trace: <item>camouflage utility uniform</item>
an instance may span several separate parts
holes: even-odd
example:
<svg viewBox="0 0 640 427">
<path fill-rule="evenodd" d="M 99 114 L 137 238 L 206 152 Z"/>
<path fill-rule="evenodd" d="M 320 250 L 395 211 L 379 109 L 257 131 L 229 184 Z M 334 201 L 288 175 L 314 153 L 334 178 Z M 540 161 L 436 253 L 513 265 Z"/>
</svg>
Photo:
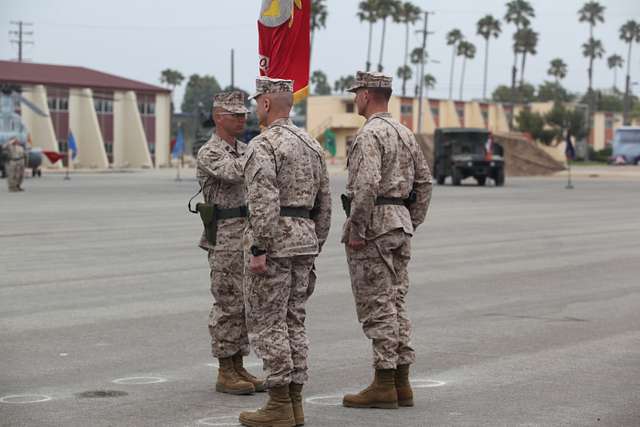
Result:
<svg viewBox="0 0 640 427">
<path fill-rule="evenodd" d="M 209 244 L 204 231 L 200 240 L 199 246 L 208 252 L 211 282 L 211 290 L 214 300 L 209 319 L 209 326 L 213 356 L 217 358 L 227 358 L 239 353 L 244 356 L 249 355 L 249 343 L 246 326 L 242 288 L 243 270 L 242 234 L 246 224 L 246 217 L 236 217 L 217 220 L 216 246 Z M 214 133 L 210 139 L 199 151 L 197 157 L 197 177 L 202 189 L 205 202 L 210 205 L 215 205 L 217 210 L 240 208 L 246 209 L 243 175 L 243 156 L 247 145 L 239 140 L 231 145 Z M 214 99 L 214 107 L 224 109 L 228 113 L 244 114 L 248 111 L 244 106 L 244 95 L 236 91 L 218 94 Z"/>
<path fill-rule="evenodd" d="M 362 324 L 365 335 L 372 341 L 374 369 L 395 369 L 397 365 L 408 365 L 414 363 L 415 355 L 410 343 L 411 325 L 407 314 L 406 301 L 409 284 L 407 266 L 411 256 L 410 239 L 416 228 L 424 221 L 431 196 L 431 175 L 421 150 L 412 132 L 394 119 L 387 112 L 371 115 L 358 134 L 348 155 L 348 172 L 347 195 L 351 202 L 351 211 L 343 230 L 342 242 L 346 244 L 349 240 L 366 241 L 363 249 L 355 250 L 346 245 L 346 252 L 358 319 Z M 379 79 L 375 74 L 363 74 L 365 87 L 376 87 Z M 416 191 L 415 201 L 409 204 L 407 200 L 412 190 Z M 390 88 L 391 79 L 387 77 Z"/>
<path fill-rule="evenodd" d="M 9 191 L 11 192 L 24 191 L 21 187 L 24 178 L 25 164 L 25 150 L 18 142 L 9 142 L 6 147 L 7 158 L 8 162 L 7 167 L 7 182 Z"/>
<path fill-rule="evenodd" d="M 272 123 L 263 133 L 252 140 L 246 155 L 245 179 L 249 212 L 249 225 L 245 233 L 246 273 L 244 287 L 248 328 L 255 352 L 263 361 L 267 376 L 266 383 L 268 389 L 293 383 L 304 384 L 307 379 L 307 364 L 308 340 L 305 329 L 305 304 L 310 294 L 309 280 L 314 261 L 326 240 L 330 226 L 331 204 L 328 174 L 322 149 L 319 143 L 302 130 L 293 125 L 289 119 L 281 119 Z M 267 270 L 264 274 L 254 274 L 248 270 L 249 249 L 252 245 L 266 250 Z M 258 84 L 258 91 L 291 91 L 290 83 L 288 88 L 281 88 L 269 79 L 264 85 Z"/>
</svg>

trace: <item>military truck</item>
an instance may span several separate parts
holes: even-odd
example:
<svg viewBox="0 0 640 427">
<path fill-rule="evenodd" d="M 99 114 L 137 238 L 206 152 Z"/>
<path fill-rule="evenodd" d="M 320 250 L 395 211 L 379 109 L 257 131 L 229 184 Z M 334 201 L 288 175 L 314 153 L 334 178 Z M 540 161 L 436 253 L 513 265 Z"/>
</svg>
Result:
<svg viewBox="0 0 640 427">
<path fill-rule="evenodd" d="M 451 177 L 452 185 L 460 186 L 463 179 L 473 177 L 479 186 L 485 186 L 487 178 L 492 179 L 496 186 L 503 186 L 505 180 L 503 150 L 501 146 L 490 141 L 491 135 L 488 130 L 479 128 L 439 128 L 435 130 L 434 141 L 434 169 L 433 174 L 438 184 L 443 185 L 447 177 Z"/>
</svg>

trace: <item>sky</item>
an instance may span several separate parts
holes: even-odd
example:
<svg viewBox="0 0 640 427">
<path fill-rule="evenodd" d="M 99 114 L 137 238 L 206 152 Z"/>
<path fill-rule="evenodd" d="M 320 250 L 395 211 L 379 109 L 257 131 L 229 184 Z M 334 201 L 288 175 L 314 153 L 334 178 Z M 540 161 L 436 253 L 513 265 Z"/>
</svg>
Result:
<svg viewBox="0 0 640 427">
<path fill-rule="evenodd" d="M 235 84 L 251 93 L 257 73 L 257 21 L 261 0 L 183 0 L 179 2 L 163 0 L 0 0 L 0 59 L 17 59 L 17 48 L 10 44 L 8 32 L 15 28 L 8 22 L 20 20 L 32 23 L 34 45 L 25 47 L 24 56 L 33 62 L 82 66 L 158 85 L 160 73 L 165 68 L 177 69 L 187 76 L 195 74 L 213 74 L 223 87 L 231 84 L 230 50 L 235 49 Z M 486 14 L 503 19 L 506 0 L 411 0 L 420 7 L 435 13 L 430 16 L 427 49 L 434 62 L 427 64 L 425 72 L 436 76 L 437 86 L 429 92 L 429 97 L 444 98 L 448 96 L 452 50 L 445 42 L 446 33 L 456 27 L 478 48 L 475 59 L 467 62 L 463 99 L 482 98 L 485 40 L 476 34 L 476 22 Z M 559 56 L 568 64 L 568 75 L 562 83 L 572 92 L 586 91 L 588 60 L 582 56 L 582 45 L 588 38 L 588 24 L 578 22 L 577 13 L 584 0 L 530 0 L 537 14 L 530 26 L 539 33 L 538 54 L 527 57 L 525 80 L 537 85 L 552 78 L 547 75 L 550 60 Z M 369 26 L 356 19 L 358 0 L 327 0 L 328 14 L 327 27 L 316 33 L 311 68 L 325 71 L 330 81 L 365 68 Z M 599 0 L 605 7 L 605 23 L 595 27 L 594 35 L 603 42 L 607 54 L 594 65 L 594 88 L 610 88 L 613 84 L 613 73 L 606 65 L 606 56 L 617 52 L 626 59 L 628 47 L 619 38 L 619 27 L 631 18 L 640 21 L 640 0 Z M 513 26 L 503 22 L 501 37 L 491 40 L 489 55 L 488 94 L 499 84 L 509 84 L 513 55 L 511 50 Z M 383 62 L 386 72 L 392 74 L 404 63 L 405 27 L 398 24 L 388 24 Z M 640 81 L 640 44 L 634 44 L 631 65 L 632 81 Z M 374 28 L 372 63 L 377 64 L 382 24 Z M 421 22 L 411 30 L 410 49 L 421 45 Z M 454 97 L 459 97 L 461 62 L 459 58 L 455 66 Z M 173 94 L 179 105 L 184 91 L 184 84 Z M 625 68 L 618 73 L 618 87 L 624 87 Z M 400 93 L 401 82 L 394 78 L 394 92 Z M 636 93 L 640 92 L 639 84 L 634 87 Z"/>
</svg>

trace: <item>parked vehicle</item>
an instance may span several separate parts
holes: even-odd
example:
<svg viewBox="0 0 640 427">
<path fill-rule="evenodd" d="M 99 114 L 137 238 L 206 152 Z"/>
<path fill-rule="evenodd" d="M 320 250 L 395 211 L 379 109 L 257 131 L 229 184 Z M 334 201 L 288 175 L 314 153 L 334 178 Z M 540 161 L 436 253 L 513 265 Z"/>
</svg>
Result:
<svg viewBox="0 0 640 427">
<path fill-rule="evenodd" d="M 612 144 L 612 155 L 610 159 L 610 164 L 626 165 L 624 164 L 640 165 L 640 127 L 621 127 L 616 130 Z"/>
<path fill-rule="evenodd" d="M 453 185 L 458 186 L 464 178 L 474 177 L 479 186 L 484 186 L 487 178 L 493 179 L 496 186 L 503 186 L 505 181 L 503 151 L 501 146 L 490 141 L 491 135 L 487 129 L 466 128 L 440 128 L 435 130 L 434 141 L 434 174 L 438 184 L 443 185 L 447 177 L 451 177 Z"/>
</svg>

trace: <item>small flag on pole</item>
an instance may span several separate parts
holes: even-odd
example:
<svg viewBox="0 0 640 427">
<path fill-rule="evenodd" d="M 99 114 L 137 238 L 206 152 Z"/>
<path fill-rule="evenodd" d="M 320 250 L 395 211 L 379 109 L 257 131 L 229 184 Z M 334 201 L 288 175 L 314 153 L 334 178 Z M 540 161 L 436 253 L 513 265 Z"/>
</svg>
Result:
<svg viewBox="0 0 640 427">
<path fill-rule="evenodd" d="M 72 132 L 69 132 L 67 144 L 68 146 L 68 150 L 70 150 L 72 154 L 72 160 L 75 160 L 78 150 L 75 139 Z"/>
<path fill-rule="evenodd" d="M 567 130 L 566 138 L 565 155 L 568 161 L 569 160 L 574 160 L 576 156 L 575 149 L 572 143 L 571 139 L 571 135 L 569 130 Z"/>
<path fill-rule="evenodd" d="M 489 133 L 487 140 L 485 144 L 485 159 L 490 161 L 493 157 L 493 137 L 491 133 Z"/>
<path fill-rule="evenodd" d="M 311 0 L 263 0 L 258 23 L 259 41 L 259 61 L 260 75 L 268 77 L 293 80 L 294 102 L 299 102 L 307 97 L 309 90 L 310 44 Z"/>
<path fill-rule="evenodd" d="M 42 152 L 52 164 L 54 164 L 58 161 L 64 157 L 64 155 L 60 153 L 52 151 L 47 151 L 43 150 Z"/>
<path fill-rule="evenodd" d="M 172 158 L 176 159 L 180 157 L 183 153 L 184 149 L 184 138 L 182 129 L 181 126 L 178 130 L 176 139 L 176 143 L 174 145 L 172 152 Z"/>
</svg>

